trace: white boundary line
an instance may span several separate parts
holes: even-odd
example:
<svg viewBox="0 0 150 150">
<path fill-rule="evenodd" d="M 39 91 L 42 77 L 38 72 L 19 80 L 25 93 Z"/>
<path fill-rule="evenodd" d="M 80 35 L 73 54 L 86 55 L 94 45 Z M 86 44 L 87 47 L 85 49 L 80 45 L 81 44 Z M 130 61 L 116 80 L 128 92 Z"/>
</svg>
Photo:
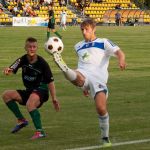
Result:
<svg viewBox="0 0 150 150">
<path fill-rule="evenodd" d="M 139 140 L 131 141 L 116 143 L 112 144 L 112 147 L 123 145 L 137 144 L 141 143 L 150 142 L 150 139 L 142 139 L 144 140 Z M 66 149 L 67 150 L 89 150 L 101 148 L 104 147 L 102 145 L 98 146 L 99 145 L 95 146 L 85 147 L 80 148 Z"/>
</svg>

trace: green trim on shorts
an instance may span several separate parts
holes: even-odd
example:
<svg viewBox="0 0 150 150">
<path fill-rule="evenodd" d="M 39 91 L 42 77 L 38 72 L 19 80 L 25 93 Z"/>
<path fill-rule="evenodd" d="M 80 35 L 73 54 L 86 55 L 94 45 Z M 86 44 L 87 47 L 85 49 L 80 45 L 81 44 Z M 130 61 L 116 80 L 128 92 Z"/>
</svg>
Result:
<svg viewBox="0 0 150 150">
<path fill-rule="evenodd" d="M 48 85 L 43 83 L 41 83 L 39 87 L 39 88 L 44 90 L 48 90 Z"/>
</svg>

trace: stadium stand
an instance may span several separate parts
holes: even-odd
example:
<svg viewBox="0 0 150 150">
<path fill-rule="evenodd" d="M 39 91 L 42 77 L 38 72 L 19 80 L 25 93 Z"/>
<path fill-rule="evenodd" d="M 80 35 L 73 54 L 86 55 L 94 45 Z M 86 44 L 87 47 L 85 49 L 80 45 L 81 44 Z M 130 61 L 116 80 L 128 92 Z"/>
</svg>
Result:
<svg viewBox="0 0 150 150">
<path fill-rule="evenodd" d="M 138 19 L 139 23 L 150 23 L 150 13 L 149 13 L 144 10 L 140 10 L 140 8 L 136 6 L 137 5 L 130 0 L 102 0 L 99 2 L 96 1 L 94 2 L 84 4 L 85 8 L 84 8 L 84 15 L 86 15 L 88 17 L 95 19 L 96 22 L 98 23 L 102 23 L 115 24 L 115 15 L 117 12 L 121 13 L 122 21 L 123 24 L 126 23 L 129 18 L 136 21 L 137 21 Z M 78 0 L 71 0 L 72 5 L 78 9 L 83 9 L 79 7 L 83 7 L 83 3 L 81 6 L 80 3 Z"/>
<path fill-rule="evenodd" d="M 5 9 L 1 3 L 0 4 L 0 25 L 6 24 L 10 24 L 12 21 L 12 17 L 10 17 L 6 12 L 5 14 Z"/>
<path fill-rule="evenodd" d="M 57 24 L 61 23 L 60 22 L 60 14 L 63 9 L 67 12 L 67 23 L 70 25 L 74 24 L 73 23 L 75 19 L 76 20 L 78 25 L 82 20 L 83 19 L 89 17 L 95 19 L 96 22 L 100 24 L 111 24 L 115 25 L 115 15 L 117 12 L 120 13 L 121 17 L 121 21 L 122 25 L 129 25 L 128 22 L 137 22 L 140 24 L 144 23 L 146 24 L 150 24 L 150 15 L 149 11 L 145 10 L 141 10 L 133 1 L 129 0 L 93 0 L 92 2 L 89 0 L 70 0 L 68 4 L 67 5 L 64 3 L 60 3 L 60 0 L 53 0 L 54 5 L 54 9 L 56 21 Z M 48 16 L 48 12 L 47 1 L 40 0 L 38 3 L 38 1 L 26 0 L 23 2 L 19 0 L 16 1 L 11 1 L 7 3 L 7 10 L 13 15 L 9 15 L 9 14 L 4 12 L 0 14 L 0 24 L 8 24 L 12 23 L 12 16 L 21 17 L 27 16 L 32 17 L 36 17 L 47 18 Z"/>
<path fill-rule="evenodd" d="M 135 10 L 124 9 L 120 10 L 110 10 L 106 11 L 103 17 L 103 22 L 106 23 L 111 24 L 115 24 L 115 15 L 117 12 L 121 14 L 121 24 L 124 25 L 133 25 L 137 24 L 138 25 L 143 23 L 144 21 L 144 17 L 145 11 L 139 9 Z"/>
<path fill-rule="evenodd" d="M 114 10 L 114 9 L 118 10 L 123 9 L 140 9 L 134 5 L 136 4 L 132 4 L 132 6 L 130 0 L 103 0 L 103 2 L 101 3 L 91 3 L 90 6 L 85 8 L 85 14 L 88 15 L 89 15 L 89 17 L 93 18 L 98 22 L 103 22 L 103 18 L 106 11 L 110 10 Z"/>
<path fill-rule="evenodd" d="M 12 14 L 14 16 L 19 17 L 23 17 L 27 16 L 32 17 L 38 17 L 47 18 L 48 16 L 48 7 L 46 3 L 42 3 L 42 4 L 35 2 L 26 0 L 25 2 L 21 2 L 22 8 L 20 9 L 18 9 L 18 3 L 16 2 L 10 2 L 8 5 L 8 9 Z M 56 23 L 60 23 L 60 14 L 62 10 L 65 10 L 67 13 L 67 23 L 70 24 L 72 23 L 72 19 L 75 18 L 77 18 L 77 22 L 81 22 L 81 19 L 80 18 L 75 15 L 77 14 L 75 14 L 65 6 L 60 6 L 59 2 L 57 1 L 59 0 L 55 0 L 54 3 L 54 8 Z"/>
</svg>

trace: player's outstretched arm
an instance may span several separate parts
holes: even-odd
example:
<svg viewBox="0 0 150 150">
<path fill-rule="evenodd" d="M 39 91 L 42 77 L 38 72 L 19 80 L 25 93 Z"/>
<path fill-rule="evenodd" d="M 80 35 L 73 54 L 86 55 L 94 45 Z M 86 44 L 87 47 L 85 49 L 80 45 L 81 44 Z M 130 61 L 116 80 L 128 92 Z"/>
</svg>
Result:
<svg viewBox="0 0 150 150">
<path fill-rule="evenodd" d="M 59 111 L 60 109 L 60 105 L 58 100 L 57 99 L 56 95 L 56 91 L 55 87 L 54 82 L 50 82 L 48 85 L 49 90 L 51 95 L 53 105 L 56 111 Z"/>
<path fill-rule="evenodd" d="M 121 50 L 119 50 L 115 53 L 118 59 L 120 69 L 123 70 L 126 68 L 125 55 L 123 51 Z"/>
<path fill-rule="evenodd" d="M 8 67 L 4 69 L 3 72 L 5 75 L 9 75 L 12 74 L 13 70 L 14 69 L 12 69 Z"/>
</svg>

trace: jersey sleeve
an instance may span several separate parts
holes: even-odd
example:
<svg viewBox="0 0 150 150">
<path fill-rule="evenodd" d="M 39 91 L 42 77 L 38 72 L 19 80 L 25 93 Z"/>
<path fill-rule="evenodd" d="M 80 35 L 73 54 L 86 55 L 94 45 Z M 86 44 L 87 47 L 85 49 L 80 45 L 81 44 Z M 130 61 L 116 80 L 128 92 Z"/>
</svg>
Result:
<svg viewBox="0 0 150 150">
<path fill-rule="evenodd" d="M 77 43 L 74 47 L 74 48 L 77 53 L 79 49 L 80 50 L 82 48 L 83 42 L 83 41 L 81 41 Z"/>
<path fill-rule="evenodd" d="M 115 56 L 115 52 L 119 50 L 120 48 L 118 46 L 108 39 L 104 39 L 104 47 L 106 51 L 106 54 L 110 56 Z"/>
<path fill-rule="evenodd" d="M 16 74 L 19 68 L 21 67 L 22 58 L 23 57 L 19 58 L 8 67 L 12 69 L 13 69 L 13 73 Z"/>
</svg>

